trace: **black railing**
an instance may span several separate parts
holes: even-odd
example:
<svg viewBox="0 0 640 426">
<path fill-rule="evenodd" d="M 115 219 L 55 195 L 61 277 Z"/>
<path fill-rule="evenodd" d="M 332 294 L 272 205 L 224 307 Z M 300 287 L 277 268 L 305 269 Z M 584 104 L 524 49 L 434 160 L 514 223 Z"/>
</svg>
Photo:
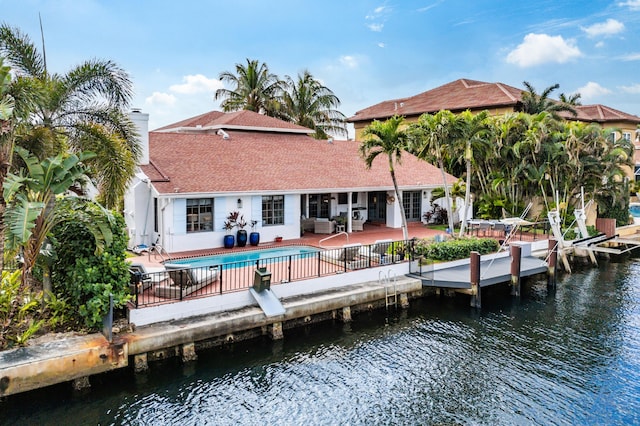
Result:
<svg viewBox="0 0 640 426">
<path fill-rule="evenodd" d="M 147 273 L 132 273 L 131 287 L 134 306 L 139 307 L 166 303 L 189 298 L 209 296 L 246 290 L 254 284 L 256 268 L 265 268 L 271 275 L 271 284 L 275 285 L 283 283 L 298 281 L 402 262 L 411 250 L 413 241 L 386 241 L 368 245 L 356 245 L 307 253 L 274 257 L 250 261 L 233 262 L 193 268 L 187 264 L 181 265 L 177 263 L 165 264 L 166 271 Z"/>
</svg>

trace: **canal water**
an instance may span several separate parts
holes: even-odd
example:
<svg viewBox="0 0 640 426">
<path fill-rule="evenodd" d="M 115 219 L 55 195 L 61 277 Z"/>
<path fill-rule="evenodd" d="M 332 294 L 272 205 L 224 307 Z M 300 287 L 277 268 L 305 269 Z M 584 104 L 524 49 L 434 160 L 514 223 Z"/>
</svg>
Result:
<svg viewBox="0 0 640 426">
<path fill-rule="evenodd" d="M 468 297 L 426 299 L 414 302 L 408 311 L 367 313 L 354 316 L 353 324 L 325 323 L 294 331 L 286 330 L 284 341 L 261 340 L 200 352 L 198 361 L 184 366 L 175 360 L 152 364 L 149 372 L 138 376 L 128 371 L 93 378 L 91 391 L 81 394 L 70 392 L 68 384 L 0 401 L 0 424 L 19 424 L 236 425 L 431 425 L 593 425 L 617 425 L 640 424 L 640 260 L 632 259 L 617 263 L 602 263 L 600 268 L 585 267 L 571 275 L 562 276 L 555 291 L 546 289 L 546 281 L 528 281 L 520 300 L 511 299 L 506 288 L 484 292 L 482 312 L 468 308 Z"/>
</svg>

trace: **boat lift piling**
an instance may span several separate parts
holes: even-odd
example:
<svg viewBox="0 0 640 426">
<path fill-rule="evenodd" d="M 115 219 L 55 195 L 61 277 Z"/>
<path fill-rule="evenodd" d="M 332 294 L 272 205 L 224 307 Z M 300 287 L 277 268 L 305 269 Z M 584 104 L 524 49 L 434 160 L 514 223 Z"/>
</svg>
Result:
<svg viewBox="0 0 640 426">
<path fill-rule="evenodd" d="M 558 242 L 552 238 L 548 240 L 549 253 L 548 258 L 548 269 L 547 276 L 548 278 L 547 287 L 555 289 L 556 285 L 557 259 L 558 255 Z"/>
</svg>

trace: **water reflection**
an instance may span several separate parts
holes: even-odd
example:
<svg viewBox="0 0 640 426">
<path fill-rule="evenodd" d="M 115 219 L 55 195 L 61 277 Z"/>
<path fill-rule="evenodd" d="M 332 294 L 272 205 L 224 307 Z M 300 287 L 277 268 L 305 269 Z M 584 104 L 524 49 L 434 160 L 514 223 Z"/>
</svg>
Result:
<svg viewBox="0 0 640 426">
<path fill-rule="evenodd" d="M 609 263 L 598 269 L 583 268 L 559 281 L 555 291 L 547 291 L 546 280 L 525 283 L 521 301 L 510 299 L 506 287 L 483 295 L 483 311 L 468 308 L 468 298 L 435 298 L 414 302 L 408 311 L 365 313 L 357 316 L 352 324 L 324 323 L 286 331 L 284 341 L 257 340 L 199 353 L 199 360 L 186 366 L 173 359 L 152 365 L 151 372 L 135 376 L 127 372 L 96 378 L 91 394 L 77 396 L 61 387 L 0 402 L 0 423 L 27 424 L 66 423 L 68 419 L 85 424 L 325 424 L 639 424 L 640 420 L 640 262 L 633 260 L 621 263 Z"/>
</svg>

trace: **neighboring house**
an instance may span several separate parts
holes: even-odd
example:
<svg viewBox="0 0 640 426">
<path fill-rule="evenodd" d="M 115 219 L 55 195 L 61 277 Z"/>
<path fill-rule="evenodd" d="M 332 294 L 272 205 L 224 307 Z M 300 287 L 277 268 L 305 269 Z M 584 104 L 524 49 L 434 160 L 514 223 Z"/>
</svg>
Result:
<svg viewBox="0 0 640 426">
<path fill-rule="evenodd" d="M 148 133 L 148 115 L 135 110 L 130 116 L 138 126 L 143 150 L 140 169 L 125 196 L 125 217 L 132 247 L 141 244 L 149 245 L 158 238 L 165 249 L 172 252 L 222 247 L 225 231 L 222 226 L 230 212 L 239 211 L 247 221 L 257 220 L 256 231 L 261 233 L 261 241 L 273 241 L 277 235 L 289 240 L 300 237 L 302 224 L 310 218 L 331 218 L 342 214 L 348 218 L 346 229 L 350 233 L 357 218 L 396 228 L 401 227 L 400 207 L 395 198 L 386 155 L 380 155 L 369 170 L 360 155 L 358 142 L 337 140 L 316 140 L 309 136 L 313 130 L 248 111 L 230 113 L 210 112 Z M 424 212 L 431 209 L 431 190 L 444 184 L 439 169 L 406 153 L 395 169 L 409 221 L 420 221 Z M 447 175 L 448 185 L 456 181 L 453 176 Z"/>
<path fill-rule="evenodd" d="M 411 97 L 384 101 L 359 111 L 347 120 L 354 124 L 356 140 L 360 138 L 365 127 L 375 120 L 383 121 L 394 115 L 404 116 L 408 122 L 417 121 L 418 117 L 425 113 L 435 113 L 441 110 L 448 110 L 457 113 L 467 110 L 474 112 L 488 110 L 490 114 L 497 115 L 521 110 L 521 98 L 524 90 L 501 83 L 491 83 L 466 79 L 459 79 Z M 604 128 L 615 129 L 611 137 L 633 140 L 635 145 L 635 174 L 638 181 L 640 170 L 640 133 L 637 128 L 640 123 L 640 117 L 597 104 L 598 105 L 580 105 L 574 107 L 578 114 L 576 118 L 568 112 L 559 114 L 566 119 L 600 124 Z"/>
</svg>

